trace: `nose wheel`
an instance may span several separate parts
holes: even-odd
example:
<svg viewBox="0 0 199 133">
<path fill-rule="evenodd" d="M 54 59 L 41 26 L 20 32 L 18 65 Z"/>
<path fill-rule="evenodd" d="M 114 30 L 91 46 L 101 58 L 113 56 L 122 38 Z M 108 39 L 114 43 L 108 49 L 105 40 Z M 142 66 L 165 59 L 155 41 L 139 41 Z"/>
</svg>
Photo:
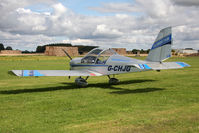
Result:
<svg viewBox="0 0 199 133">
<path fill-rule="evenodd" d="M 89 78 L 87 76 L 86 79 L 79 77 L 75 79 L 75 84 L 79 87 L 86 87 L 88 84 L 86 80 Z"/>
<path fill-rule="evenodd" d="M 115 78 L 114 74 L 112 79 L 109 74 L 108 76 L 109 80 L 109 84 L 114 85 L 119 84 L 119 80 L 116 78 Z"/>
</svg>

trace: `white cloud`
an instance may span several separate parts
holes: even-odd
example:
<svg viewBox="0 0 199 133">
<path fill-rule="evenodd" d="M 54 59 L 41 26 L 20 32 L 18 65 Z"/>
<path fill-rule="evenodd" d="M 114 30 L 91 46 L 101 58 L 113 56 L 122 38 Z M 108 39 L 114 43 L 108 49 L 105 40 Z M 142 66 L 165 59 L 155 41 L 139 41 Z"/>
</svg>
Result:
<svg viewBox="0 0 199 133">
<path fill-rule="evenodd" d="M 199 49 L 199 29 L 198 24 L 199 18 L 198 16 L 199 12 L 197 4 L 197 1 L 193 0 L 189 1 L 171 0 L 136 0 L 132 3 L 105 3 L 99 7 L 90 7 L 90 9 L 98 11 L 102 13 L 100 16 L 89 16 L 75 13 L 70 9 L 66 7 L 61 3 L 56 0 L 27 0 L 11 1 L 3 0 L 0 4 L 0 27 L 0 41 L 6 44 L 11 44 L 16 48 L 18 47 L 23 49 L 27 45 L 30 49 L 34 49 L 38 45 L 57 42 L 57 41 L 70 42 L 77 45 L 99 45 L 105 47 L 125 47 L 128 49 L 139 48 L 150 49 L 153 41 L 161 28 L 169 26 L 178 26 L 173 28 L 174 30 L 174 39 L 175 47 L 193 47 Z M 33 11 L 26 7 L 39 3 L 43 3 L 53 10 L 50 12 L 41 12 Z M 112 13 L 112 15 L 106 15 L 106 13 Z"/>
<path fill-rule="evenodd" d="M 197 0 L 173 0 L 174 3 L 179 5 L 186 6 L 199 6 L 199 1 Z"/>
<path fill-rule="evenodd" d="M 53 6 L 55 14 L 55 16 L 59 17 L 65 13 L 66 13 L 67 9 L 67 8 L 62 5 L 61 3 L 58 3 L 54 5 Z"/>
<path fill-rule="evenodd" d="M 43 35 L 40 34 L 36 35 L 27 35 L 15 34 L 11 34 L 7 32 L 4 32 L 0 31 L 0 42 L 1 42 L 6 46 L 11 46 L 15 49 L 28 50 L 34 50 L 31 48 L 36 48 L 37 45 L 43 44 L 47 44 L 56 42 L 57 41 L 53 38 Z"/>
<path fill-rule="evenodd" d="M 97 38 L 116 38 L 122 36 L 122 32 L 120 32 L 116 29 L 111 29 L 106 26 L 108 25 L 102 24 L 98 25 L 97 25 L 96 29 L 93 33 L 93 36 Z"/>
<path fill-rule="evenodd" d="M 169 17 L 169 15 L 174 13 L 174 8 L 172 4 L 169 0 L 147 0 L 149 1 L 143 0 L 136 0 L 136 1 L 138 5 L 138 6 L 142 7 L 142 11 L 146 14 L 150 15 L 152 17 Z"/>
<path fill-rule="evenodd" d="M 96 46 L 96 42 L 88 39 L 84 39 L 76 38 L 78 39 L 71 40 L 67 39 L 69 40 L 63 40 L 63 43 L 70 43 L 74 45 L 91 45 Z"/>
<path fill-rule="evenodd" d="M 127 14 L 116 14 L 115 16 L 120 19 L 125 19 L 129 17 Z"/>
<path fill-rule="evenodd" d="M 101 6 L 103 7 L 90 7 L 91 10 L 94 10 L 99 12 L 108 13 L 116 13 L 121 12 L 119 13 L 126 12 L 135 12 L 139 11 L 139 7 L 138 9 L 134 4 L 130 3 L 123 3 L 119 2 L 121 3 L 106 3 L 105 5 L 105 3 Z"/>
</svg>

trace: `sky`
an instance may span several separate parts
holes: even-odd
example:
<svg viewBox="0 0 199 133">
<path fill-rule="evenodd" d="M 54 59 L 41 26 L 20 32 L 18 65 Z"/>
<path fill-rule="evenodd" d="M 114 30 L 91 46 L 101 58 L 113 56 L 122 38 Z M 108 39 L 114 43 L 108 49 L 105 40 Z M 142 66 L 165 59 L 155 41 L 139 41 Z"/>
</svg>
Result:
<svg viewBox="0 0 199 133">
<path fill-rule="evenodd" d="M 10 46 L 14 49 L 27 50 L 35 50 L 38 45 L 41 45 L 53 43 L 71 43 L 74 45 L 86 45 L 99 46 L 105 48 L 126 48 L 127 50 L 138 49 L 150 49 L 159 31 L 163 28 L 170 26 L 172 26 L 173 36 L 173 48 L 190 48 L 199 49 L 199 0 L 0 0 L 0 43 L 2 43 L 6 46 Z"/>
</svg>

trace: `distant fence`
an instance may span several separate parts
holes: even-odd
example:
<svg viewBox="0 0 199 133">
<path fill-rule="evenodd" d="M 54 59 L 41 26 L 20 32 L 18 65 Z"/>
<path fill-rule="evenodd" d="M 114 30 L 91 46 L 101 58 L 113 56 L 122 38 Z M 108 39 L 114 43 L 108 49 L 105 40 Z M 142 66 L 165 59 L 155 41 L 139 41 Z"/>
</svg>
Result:
<svg viewBox="0 0 199 133">
<path fill-rule="evenodd" d="M 2 50 L 1 49 L 0 54 L 9 55 L 17 54 L 21 54 L 23 53 L 19 50 Z"/>
</svg>

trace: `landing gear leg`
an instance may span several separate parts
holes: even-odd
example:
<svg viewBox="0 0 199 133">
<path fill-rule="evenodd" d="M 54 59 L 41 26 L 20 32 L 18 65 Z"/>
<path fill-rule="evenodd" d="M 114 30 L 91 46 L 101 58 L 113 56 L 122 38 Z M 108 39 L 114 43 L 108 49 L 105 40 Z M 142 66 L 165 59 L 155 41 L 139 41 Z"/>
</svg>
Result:
<svg viewBox="0 0 199 133">
<path fill-rule="evenodd" d="M 89 77 L 88 75 L 85 80 L 86 80 L 86 82 Z"/>
<path fill-rule="evenodd" d="M 119 81 L 117 78 L 116 79 L 114 74 L 112 79 L 110 76 L 111 75 L 107 75 L 109 79 L 109 84 L 114 85 L 118 84 L 119 82 Z"/>
</svg>

